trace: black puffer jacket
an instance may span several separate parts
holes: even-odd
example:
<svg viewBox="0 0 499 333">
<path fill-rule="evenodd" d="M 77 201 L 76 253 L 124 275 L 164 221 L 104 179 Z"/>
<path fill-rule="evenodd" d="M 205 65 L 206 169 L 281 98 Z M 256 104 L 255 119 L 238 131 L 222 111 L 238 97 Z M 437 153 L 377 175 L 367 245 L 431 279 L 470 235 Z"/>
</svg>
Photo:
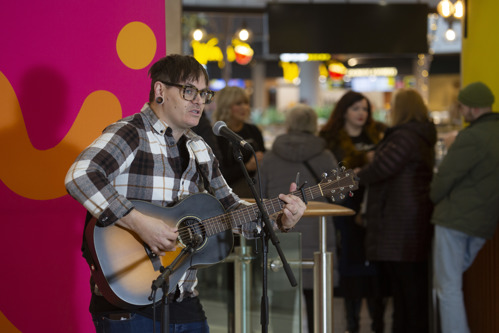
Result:
<svg viewBox="0 0 499 333">
<path fill-rule="evenodd" d="M 362 184 L 368 185 L 368 201 L 366 214 L 367 220 L 366 251 L 368 260 L 391 261 L 420 261 L 427 260 L 431 246 L 432 228 L 430 222 L 433 206 L 429 197 L 430 183 L 432 179 L 434 160 L 434 148 L 436 141 L 436 128 L 431 122 L 410 122 L 389 129 L 384 138 L 379 144 L 373 162 L 362 169 L 358 175 Z"/>
</svg>

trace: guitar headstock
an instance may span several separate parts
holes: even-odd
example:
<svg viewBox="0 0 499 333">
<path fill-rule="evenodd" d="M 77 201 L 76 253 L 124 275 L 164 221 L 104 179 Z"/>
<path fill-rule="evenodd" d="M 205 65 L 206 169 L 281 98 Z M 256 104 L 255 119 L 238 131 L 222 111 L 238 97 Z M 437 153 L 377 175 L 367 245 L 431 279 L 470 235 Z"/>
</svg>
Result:
<svg viewBox="0 0 499 333">
<path fill-rule="evenodd" d="M 330 175 L 323 174 L 323 179 L 318 185 L 320 188 L 323 196 L 330 198 L 333 203 L 337 200 L 343 200 L 346 196 L 346 194 L 353 197 L 353 191 L 358 189 L 358 179 L 352 169 L 347 169 L 344 167 L 340 167 L 342 168 L 334 169 Z"/>
</svg>

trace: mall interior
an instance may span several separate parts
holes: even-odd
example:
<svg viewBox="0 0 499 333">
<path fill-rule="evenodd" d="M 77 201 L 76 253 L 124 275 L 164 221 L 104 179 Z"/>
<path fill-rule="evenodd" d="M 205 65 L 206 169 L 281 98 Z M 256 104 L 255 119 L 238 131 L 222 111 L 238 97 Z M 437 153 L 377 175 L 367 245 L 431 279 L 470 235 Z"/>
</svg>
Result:
<svg viewBox="0 0 499 333">
<path fill-rule="evenodd" d="M 13 2 L 6 6 L 0 5 L 0 70 L 0 108 L 4 117 L 0 125 L 0 152 L 5 158 L 0 165 L 0 201 L 3 214 L 0 244 L 4 268 L 0 290 L 0 332 L 93 332 L 94 327 L 88 311 L 90 269 L 81 255 L 82 231 L 86 210 L 66 193 L 63 177 L 79 153 L 95 139 L 108 124 L 138 111 L 149 94 L 148 67 L 166 54 L 192 55 L 205 66 L 210 77 L 210 88 L 216 92 L 230 85 L 242 87 L 250 95 L 251 121 L 262 130 L 266 148 L 270 149 L 276 136 L 284 132 L 285 111 L 299 103 L 306 103 L 317 111 L 319 126 L 325 123 L 339 98 L 350 89 L 369 97 L 375 119 L 390 125 L 391 99 L 398 88 L 415 88 L 425 101 L 440 138 L 451 136 L 467 125 L 457 113 L 457 96 L 460 88 L 474 81 L 484 81 L 499 97 L 499 40 L 497 17 L 499 2 L 495 0 L 166 0 L 75 2 L 53 0 L 49 3 Z M 265 253 L 257 242 L 236 237 L 236 245 L 226 260 L 199 270 L 199 296 L 207 314 L 211 332 L 307 332 L 307 321 L 313 320 L 316 332 L 346 332 L 344 302 L 335 292 L 332 282 L 333 250 L 325 246 L 325 217 L 352 213 L 340 205 L 326 207 L 309 207 L 309 215 L 317 218 L 317 257 L 301 258 L 301 240 L 311 236 L 298 233 L 277 234 L 289 267 L 272 244 Z M 486 243 L 464 278 L 464 293 L 471 332 L 499 332 L 499 235 Z M 302 303 L 301 281 L 304 270 L 314 274 L 314 318 L 308 318 Z M 439 333 L 435 294 L 430 290 L 430 333 Z M 362 303 L 359 333 L 371 333 L 367 305 Z M 391 332 L 392 306 L 389 299 L 384 316 L 386 333 Z M 461 15 L 446 12 L 441 2 L 462 8 Z M 284 266 L 290 268 L 298 282 L 298 287 L 292 287 Z M 268 296 L 268 311 L 262 311 L 261 296 L 265 289 Z M 215 105 L 209 104 L 205 110 L 209 117 Z M 263 326 L 262 313 L 270 315 Z"/>
<path fill-rule="evenodd" d="M 464 17 L 446 17 L 439 6 L 440 0 L 418 1 L 295 1 L 291 2 L 271 1 L 209 1 L 183 0 L 182 5 L 183 15 L 180 40 L 176 40 L 176 46 L 182 53 L 197 55 L 202 59 L 200 43 L 213 43 L 215 37 L 221 49 L 235 47 L 240 40 L 237 35 L 242 28 L 247 28 L 251 35 L 246 44 L 251 48 L 251 60 L 241 55 L 230 58 L 230 51 L 220 53 L 228 57 L 206 63 L 213 84 L 212 89 L 216 90 L 228 84 L 239 85 L 247 90 L 251 97 L 252 119 L 263 130 L 266 146 L 271 147 L 274 137 L 283 132 L 282 125 L 284 111 L 297 103 L 304 102 L 314 107 L 319 115 L 319 122 L 325 122 L 338 99 L 349 89 L 365 94 L 374 106 L 374 118 L 389 124 L 390 103 L 394 92 L 399 88 L 415 88 L 423 97 L 430 111 L 430 116 L 437 127 L 439 138 L 444 139 L 465 126 L 457 112 L 457 94 L 463 85 L 478 80 L 486 81 L 490 86 L 499 88 L 498 70 L 490 56 L 499 51 L 493 35 L 493 20 L 477 17 L 498 9 L 498 5 L 491 1 L 464 1 Z M 495 332 L 499 324 L 493 313 L 498 310 L 497 298 L 499 291 L 496 281 L 498 262 L 496 236 L 482 251 L 477 261 L 465 275 L 465 295 L 471 332 Z M 345 332 L 344 306 L 335 296 L 331 321 L 335 332 Z M 431 312 L 432 332 L 439 332 L 438 319 L 433 298 Z M 369 317 L 364 303 L 361 332 L 369 332 Z M 193 41 L 193 32 L 200 28 L 204 35 L 202 41 Z M 393 12 L 385 17 L 375 10 L 392 8 Z M 390 329 L 390 312 L 384 315 L 387 323 L 386 332 Z M 375 32 L 371 35 L 366 33 L 366 26 L 372 27 Z M 319 322 L 321 332 L 324 322 Z"/>
</svg>

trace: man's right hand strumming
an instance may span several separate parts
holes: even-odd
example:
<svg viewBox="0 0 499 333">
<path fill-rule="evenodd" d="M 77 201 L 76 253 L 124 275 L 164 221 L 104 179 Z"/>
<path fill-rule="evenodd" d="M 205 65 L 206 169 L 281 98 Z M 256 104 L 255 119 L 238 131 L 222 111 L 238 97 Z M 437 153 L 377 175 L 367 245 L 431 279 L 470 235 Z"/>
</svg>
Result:
<svg viewBox="0 0 499 333">
<path fill-rule="evenodd" d="M 162 256 L 168 251 L 175 251 L 177 242 L 178 232 L 177 228 L 173 228 L 160 219 L 142 214 L 134 208 L 130 213 L 120 219 L 117 224 L 134 232 L 144 241 L 155 254 Z"/>
</svg>

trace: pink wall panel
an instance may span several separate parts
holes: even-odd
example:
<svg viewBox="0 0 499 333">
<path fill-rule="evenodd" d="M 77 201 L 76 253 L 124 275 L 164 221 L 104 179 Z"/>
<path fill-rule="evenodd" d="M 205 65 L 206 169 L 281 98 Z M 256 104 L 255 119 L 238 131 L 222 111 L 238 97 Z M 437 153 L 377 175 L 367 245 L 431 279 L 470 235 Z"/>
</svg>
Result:
<svg viewBox="0 0 499 333">
<path fill-rule="evenodd" d="M 85 211 L 80 205 L 66 194 L 63 184 L 65 173 L 79 152 L 94 139 L 107 124 L 124 116 L 137 112 L 148 98 L 149 86 L 147 71 L 151 63 L 165 55 L 165 2 L 148 0 L 138 1 L 69 1 L 53 0 L 49 2 L 21 1 L 3 2 L 0 6 L 0 154 L 0 198 L 1 224 L 0 243 L 3 268 L 0 286 L 0 332 L 88 332 L 93 330 L 88 308 L 89 295 L 88 286 L 89 271 L 79 252 Z"/>
</svg>

